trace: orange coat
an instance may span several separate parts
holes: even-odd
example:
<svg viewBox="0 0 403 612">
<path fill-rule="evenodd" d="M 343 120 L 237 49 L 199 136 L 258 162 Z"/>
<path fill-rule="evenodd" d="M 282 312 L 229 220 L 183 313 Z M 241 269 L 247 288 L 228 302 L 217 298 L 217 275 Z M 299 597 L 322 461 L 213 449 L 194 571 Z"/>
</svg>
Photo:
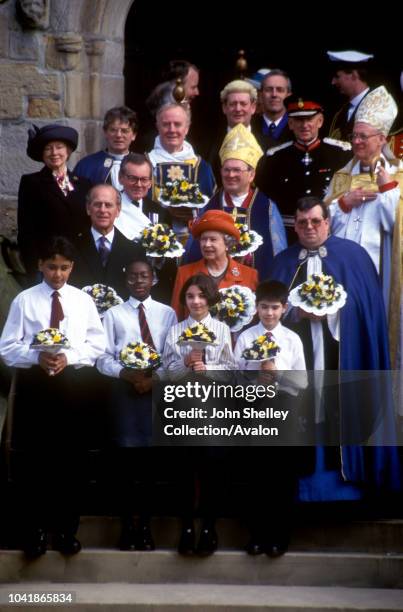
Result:
<svg viewBox="0 0 403 612">
<path fill-rule="evenodd" d="M 258 274 L 256 270 L 243 264 L 241 264 L 229 257 L 229 263 L 225 275 L 219 284 L 218 289 L 225 288 L 235 285 L 246 286 L 255 292 L 258 282 Z M 208 271 L 204 259 L 201 259 L 196 262 L 181 266 L 178 269 L 175 281 L 171 305 L 177 314 L 179 321 L 183 320 L 187 315 L 184 307 L 180 304 L 179 297 L 182 288 L 187 279 L 196 274 L 203 273 L 208 275 Z"/>
</svg>

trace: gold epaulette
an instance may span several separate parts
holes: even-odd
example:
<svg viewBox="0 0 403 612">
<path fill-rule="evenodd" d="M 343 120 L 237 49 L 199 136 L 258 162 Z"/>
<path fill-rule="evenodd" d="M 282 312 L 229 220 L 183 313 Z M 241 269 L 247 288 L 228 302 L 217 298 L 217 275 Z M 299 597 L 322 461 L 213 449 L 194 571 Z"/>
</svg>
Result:
<svg viewBox="0 0 403 612">
<path fill-rule="evenodd" d="M 345 151 L 350 151 L 352 148 L 351 143 L 345 141 L 332 138 L 328 137 L 325 137 L 322 141 L 326 143 L 335 146 L 337 146 Z"/>
<path fill-rule="evenodd" d="M 271 156 L 277 152 L 290 146 L 293 144 L 293 141 L 289 141 L 280 145 L 270 148 L 266 151 L 266 155 L 269 156 Z"/>
</svg>

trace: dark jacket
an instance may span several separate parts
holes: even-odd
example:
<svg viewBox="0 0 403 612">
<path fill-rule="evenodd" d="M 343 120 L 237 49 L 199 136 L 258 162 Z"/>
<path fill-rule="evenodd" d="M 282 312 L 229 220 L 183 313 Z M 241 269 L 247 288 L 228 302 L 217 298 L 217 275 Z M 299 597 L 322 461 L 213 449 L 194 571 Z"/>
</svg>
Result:
<svg viewBox="0 0 403 612">
<path fill-rule="evenodd" d="M 22 176 L 18 195 L 18 244 L 29 279 L 33 285 L 36 281 L 36 275 L 39 249 L 41 244 L 49 240 L 52 236 L 61 235 L 72 241 L 81 232 L 86 231 L 89 226 L 89 218 L 86 212 L 85 197 L 92 184 L 86 179 L 77 177 L 69 172 L 69 178 L 75 189 L 65 196 L 57 184 L 52 172 L 47 166 L 40 171 L 35 173 Z"/>
<path fill-rule="evenodd" d="M 113 241 L 106 266 L 102 266 L 101 259 L 90 229 L 77 236 L 74 243 L 77 251 L 77 256 L 72 273 L 69 280 L 69 283 L 79 288 L 89 285 L 100 283 L 113 287 L 121 298 L 125 300 L 130 296 L 126 287 L 124 267 L 133 260 L 137 258 L 144 258 L 145 254 L 143 249 L 128 239 L 115 227 L 115 232 Z"/>
</svg>

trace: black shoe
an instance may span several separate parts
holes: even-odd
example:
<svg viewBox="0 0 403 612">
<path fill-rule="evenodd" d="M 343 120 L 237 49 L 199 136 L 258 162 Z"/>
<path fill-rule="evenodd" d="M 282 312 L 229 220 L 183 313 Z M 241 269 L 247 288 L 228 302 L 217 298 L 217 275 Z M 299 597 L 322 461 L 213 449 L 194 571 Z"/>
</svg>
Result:
<svg viewBox="0 0 403 612">
<path fill-rule="evenodd" d="M 251 538 L 247 545 L 245 549 L 248 554 L 254 556 L 261 555 L 264 551 L 265 553 L 265 548 L 263 544 L 260 539 Z"/>
<path fill-rule="evenodd" d="M 281 556 L 285 554 L 288 549 L 288 541 L 282 541 L 278 542 L 271 542 L 267 543 L 265 547 L 265 551 L 268 556 L 272 558 L 276 558 Z"/>
<path fill-rule="evenodd" d="M 33 559 L 45 554 L 47 550 L 47 534 L 45 530 L 39 528 L 34 530 L 27 535 L 27 538 L 23 549 L 26 556 Z"/>
<path fill-rule="evenodd" d="M 151 551 L 155 550 L 155 544 L 153 539 L 150 525 L 148 523 L 144 523 L 139 525 L 136 531 L 135 542 L 135 549 L 141 551 Z"/>
<path fill-rule="evenodd" d="M 207 556 L 212 554 L 216 551 L 218 543 L 218 539 L 217 534 L 214 527 L 203 527 L 201 531 L 197 548 L 197 553 L 201 556 Z"/>
<path fill-rule="evenodd" d="M 80 552 L 82 547 L 79 541 L 74 535 L 70 534 L 63 533 L 59 533 L 54 537 L 53 544 L 53 549 L 58 551 L 65 555 L 74 555 Z"/>
<path fill-rule="evenodd" d="M 121 534 L 119 542 L 119 546 L 120 550 L 125 551 L 134 551 L 136 548 L 136 531 L 134 525 L 132 521 L 124 520 L 122 523 L 122 527 Z"/>
<path fill-rule="evenodd" d="M 180 538 L 177 550 L 179 554 L 183 555 L 188 556 L 195 554 L 195 534 L 194 529 L 191 525 L 190 527 L 184 527 L 181 532 Z"/>
</svg>

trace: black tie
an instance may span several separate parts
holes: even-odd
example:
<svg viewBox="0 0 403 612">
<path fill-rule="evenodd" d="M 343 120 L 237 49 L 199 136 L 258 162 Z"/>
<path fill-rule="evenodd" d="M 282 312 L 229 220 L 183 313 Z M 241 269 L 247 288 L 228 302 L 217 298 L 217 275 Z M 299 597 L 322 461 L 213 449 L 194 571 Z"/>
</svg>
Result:
<svg viewBox="0 0 403 612">
<path fill-rule="evenodd" d="M 276 125 L 273 121 L 271 124 L 270 122 L 269 129 L 269 134 L 272 136 L 276 128 Z"/>
<path fill-rule="evenodd" d="M 137 207 L 139 207 L 140 204 L 139 201 L 135 200 L 132 200 L 132 204 L 136 206 Z"/>
</svg>

